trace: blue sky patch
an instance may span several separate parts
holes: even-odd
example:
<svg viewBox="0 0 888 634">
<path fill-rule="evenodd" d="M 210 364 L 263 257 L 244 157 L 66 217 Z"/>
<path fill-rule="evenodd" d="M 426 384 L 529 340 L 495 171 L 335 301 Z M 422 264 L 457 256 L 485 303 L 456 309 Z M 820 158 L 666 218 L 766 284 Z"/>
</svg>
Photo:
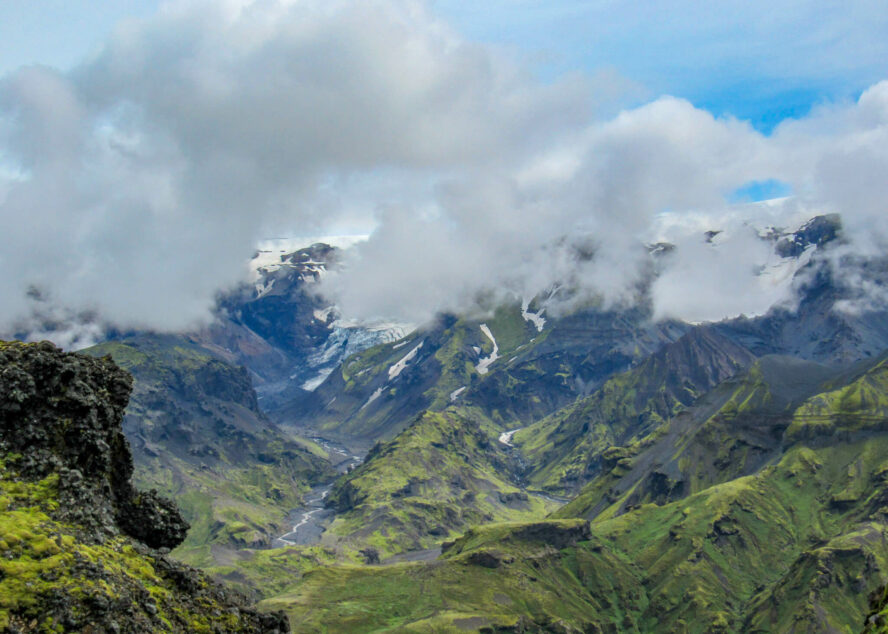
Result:
<svg viewBox="0 0 888 634">
<path fill-rule="evenodd" d="M 752 181 L 747 183 L 730 193 L 727 197 L 728 202 L 734 204 L 755 202 L 788 196 L 792 194 L 792 188 L 788 183 L 775 179 L 760 181 Z"/>
</svg>

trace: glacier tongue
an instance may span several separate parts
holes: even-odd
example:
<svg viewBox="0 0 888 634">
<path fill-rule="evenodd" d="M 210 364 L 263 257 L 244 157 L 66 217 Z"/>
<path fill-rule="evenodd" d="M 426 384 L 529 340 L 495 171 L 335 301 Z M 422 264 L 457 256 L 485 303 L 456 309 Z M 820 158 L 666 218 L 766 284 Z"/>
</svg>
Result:
<svg viewBox="0 0 888 634">
<path fill-rule="evenodd" d="M 303 372 L 293 373 L 291 380 L 301 377 L 301 388 L 312 392 L 320 386 L 329 374 L 347 357 L 379 344 L 397 341 L 407 336 L 416 328 L 412 325 L 393 322 L 377 322 L 363 323 L 355 321 L 337 320 L 330 325 L 330 334 L 324 344 L 314 350 L 307 360 L 307 367 L 314 371 L 313 375 Z M 335 306 L 322 311 L 316 311 L 314 318 L 326 321 L 330 311 L 336 311 Z"/>
</svg>

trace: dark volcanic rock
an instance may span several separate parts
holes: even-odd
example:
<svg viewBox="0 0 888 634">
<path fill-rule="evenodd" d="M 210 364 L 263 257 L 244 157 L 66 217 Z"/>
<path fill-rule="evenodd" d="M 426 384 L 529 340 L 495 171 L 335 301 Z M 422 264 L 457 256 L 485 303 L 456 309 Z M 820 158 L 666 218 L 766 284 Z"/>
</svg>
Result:
<svg viewBox="0 0 888 634">
<path fill-rule="evenodd" d="M 4 452 L 13 454 L 10 464 L 24 476 L 37 479 L 59 471 L 62 508 L 69 507 L 78 522 L 96 530 L 118 527 L 128 534 L 152 546 L 173 548 L 184 539 L 188 526 L 173 503 L 152 492 L 139 494 L 131 484 L 133 469 L 132 456 L 120 426 L 132 387 L 132 377 L 109 360 L 64 353 L 48 342 L 37 344 L 3 344 L 0 353 L 0 439 Z"/>
<path fill-rule="evenodd" d="M 153 492 L 138 492 L 131 483 L 133 459 L 120 425 L 133 383 L 130 375 L 116 366 L 111 359 L 64 353 L 49 343 L 29 344 L 0 342 L 0 481 L 7 524 L 22 531 L 17 537 L 4 536 L 4 561 L 15 565 L 0 572 L 0 580 L 11 573 L 27 575 L 30 566 L 39 565 L 40 584 L 32 585 L 26 596 L 5 596 L 0 628 L 6 631 L 83 631 L 104 632 L 193 631 L 269 633 L 290 631 L 285 614 L 259 614 L 239 593 L 217 585 L 200 572 L 169 559 L 153 548 L 172 548 L 183 541 L 188 527 L 174 503 Z"/>
<path fill-rule="evenodd" d="M 575 545 L 580 541 L 589 540 L 592 536 L 590 524 L 586 522 L 575 525 L 562 525 L 550 522 L 539 522 L 520 527 L 513 532 L 514 538 L 529 541 L 544 543 L 560 550 Z"/>
<path fill-rule="evenodd" d="M 776 246 L 776 252 L 782 257 L 798 257 L 811 245 L 821 246 L 836 239 L 841 234 L 841 219 L 838 213 L 814 217 L 806 223 L 797 231 L 779 241 Z"/>
<path fill-rule="evenodd" d="M 504 561 L 499 554 L 488 551 L 478 551 L 470 554 L 466 560 L 468 564 L 494 569 L 500 567 Z"/>
</svg>

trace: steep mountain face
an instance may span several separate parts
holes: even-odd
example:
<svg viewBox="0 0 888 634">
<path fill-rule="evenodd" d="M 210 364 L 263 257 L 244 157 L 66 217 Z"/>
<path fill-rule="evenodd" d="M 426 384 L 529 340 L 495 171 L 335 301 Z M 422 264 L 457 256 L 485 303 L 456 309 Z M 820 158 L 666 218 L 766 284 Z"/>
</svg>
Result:
<svg viewBox="0 0 888 634">
<path fill-rule="evenodd" d="M 470 326 L 451 317 L 444 316 L 431 328 L 415 332 L 399 342 L 380 345 L 348 358 L 308 399 L 296 400 L 271 413 L 279 421 L 308 425 L 333 438 L 371 443 L 378 439 L 390 439 L 409 425 L 416 415 L 435 404 L 441 407 L 450 402 L 450 394 L 468 383 L 474 367 L 471 362 L 480 358 L 483 334 L 478 329 L 478 334 L 469 338 Z"/>
<path fill-rule="evenodd" d="M 704 393 L 752 363 L 755 357 L 748 351 L 708 328 L 701 327 L 693 329 L 677 341 L 666 345 L 629 371 L 611 378 L 591 395 L 516 433 L 512 438 L 529 463 L 528 479 L 533 486 L 560 492 L 574 491 L 594 477 L 602 468 L 604 452 L 612 447 L 624 445 L 647 435 L 683 409 L 691 405 Z"/>
<path fill-rule="evenodd" d="M 238 595 L 219 586 L 200 573 L 166 557 L 163 552 L 182 541 L 188 528 L 174 504 L 156 493 L 136 491 L 131 482 L 132 458 L 120 425 L 131 387 L 131 378 L 109 360 L 63 353 L 50 344 L 0 343 L 0 542 L 0 627 L 5 631 L 180 631 L 283 632 L 289 629 L 284 615 L 257 613 Z"/>
<path fill-rule="evenodd" d="M 620 312 L 591 309 L 559 319 L 534 321 L 517 305 L 500 307 L 485 321 L 444 316 L 430 328 L 418 330 L 399 342 L 377 346 L 347 359 L 309 398 L 297 399 L 271 413 L 276 420 L 308 426 L 337 438 L 370 441 L 392 438 L 418 414 L 427 409 L 439 412 L 454 403 L 477 407 L 497 425 L 507 427 L 538 419 L 600 385 L 615 372 L 621 371 L 683 334 L 688 326 L 672 323 L 653 324 L 645 312 L 636 308 Z"/>
<path fill-rule="evenodd" d="M 267 546 L 282 530 L 289 510 L 301 504 L 302 495 L 313 485 L 335 473 L 318 447 L 282 432 L 261 413 L 247 372 L 207 353 L 206 349 L 178 336 L 146 335 L 132 339 L 102 344 L 86 351 L 93 356 L 111 355 L 119 365 L 132 373 L 136 384 L 122 426 L 134 452 L 137 482 L 177 497 L 193 527 L 177 555 L 195 564 L 209 565 L 232 549 L 248 546 Z"/>
<path fill-rule="evenodd" d="M 826 258 L 816 256 L 797 274 L 799 303 L 797 307 L 775 307 L 762 317 L 733 319 L 713 326 L 717 331 L 760 356 L 767 354 L 781 354 L 838 366 L 876 355 L 888 347 L 888 313 L 873 303 L 861 286 L 877 294 L 888 285 L 888 258 L 862 260 L 848 255 L 837 263 L 830 263 Z"/>
<path fill-rule="evenodd" d="M 732 479 L 753 473 L 781 455 L 786 443 L 785 435 L 792 424 L 796 411 L 808 398 L 822 390 L 827 381 L 840 373 L 828 367 L 787 357 L 770 356 L 760 359 L 746 372 L 725 381 L 701 398 L 693 407 L 681 412 L 652 432 L 623 447 L 611 447 L 602 455 L 604 468 L 600 476 L 581 491 L 559 514 L 592 517 L 618 515 L 632 507 L 651 502 L 662 504 Z"/>
<path fill-rule="evenodd" d="M 467 401 L 484 409 L 492 419 L 510 428 L 536 421 L 600 387 L 610 376 L 628 369 L 665 345 L 680 338 L 689 328 L 686 324 L 670 321 L 654 323 L 648 311 L 642 307 L 607 310 L 592 306 L 562 317 L 550 319 L 543 330 L 530 342 L 515 353 L 514 360 L 508 359 L 467 395 Z"/>
<path fill-rule="evenodd" d="M 408 325 L 383 323 L 347 323 L 339 320 L 336 308 L 314 292 L 315 285 L 327 271 L 338 266 L 338 249 L 322 243 L 291 252 L 265 253 L 255 259 L 255 283 L 244 285 L 220 297 L 213 324 L 190 336 L 219 356 L 249 369 L 255 386 L 266 410 L 311 391 L 346 357 L 374 345 L 399 339 L 410 331 Z"/>
</svg>

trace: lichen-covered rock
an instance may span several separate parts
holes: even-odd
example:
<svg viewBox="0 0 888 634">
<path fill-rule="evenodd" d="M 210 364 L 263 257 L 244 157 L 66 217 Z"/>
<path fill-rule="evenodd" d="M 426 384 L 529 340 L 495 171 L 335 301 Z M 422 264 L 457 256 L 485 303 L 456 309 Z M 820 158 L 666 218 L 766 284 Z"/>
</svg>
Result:
<svg viewBox="0 0 888 634">
<path fill-rule="evenodd" d="M 188 527 L 175 504 L 152 491 L 140 492 L 132 486 L 133 457 L 120 427 L 133 379 L 110 360 L 65 353 L 48 343 L 0 342 L 0 632 L 62 631 L 123 632 L 289 632 L 287 617 L 280 613 L 263 614 L 251 607 L 242 595 L 212 582 L 203 573 L 167 558 L 160 549 L 171 548 L 183 541 Z"/>
</svg>

